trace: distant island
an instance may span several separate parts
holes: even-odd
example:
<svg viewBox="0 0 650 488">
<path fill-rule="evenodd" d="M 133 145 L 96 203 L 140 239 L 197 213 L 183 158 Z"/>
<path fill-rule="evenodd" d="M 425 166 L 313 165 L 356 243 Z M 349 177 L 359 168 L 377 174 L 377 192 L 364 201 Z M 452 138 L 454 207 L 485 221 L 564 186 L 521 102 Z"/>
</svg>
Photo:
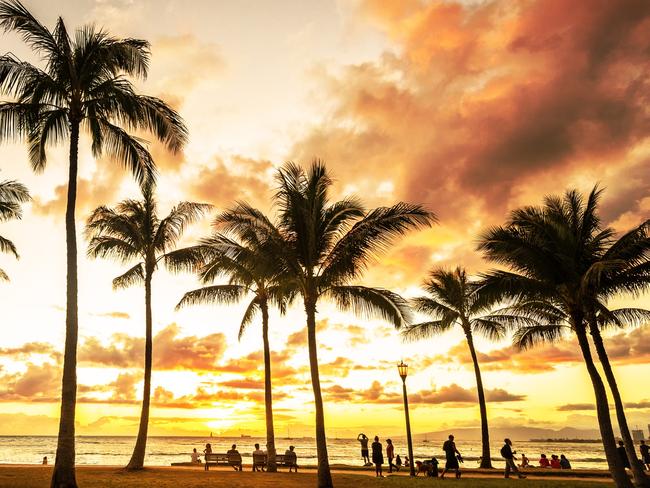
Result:
<svg viewBox="0 0 650 488">
<path fill-rule="evenodd" d="M 529 440 L 529 442 L 552 443 L 598 443 L 602 442 L 601 439 L 594 439 L 572 438 L 533 438 Z"/>
</svg>

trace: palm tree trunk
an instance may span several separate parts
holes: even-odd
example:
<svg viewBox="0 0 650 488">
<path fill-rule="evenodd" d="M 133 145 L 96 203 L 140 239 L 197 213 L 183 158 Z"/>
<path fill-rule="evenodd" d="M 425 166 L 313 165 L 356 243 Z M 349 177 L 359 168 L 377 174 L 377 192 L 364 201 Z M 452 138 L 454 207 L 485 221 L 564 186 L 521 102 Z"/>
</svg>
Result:
<svg viewBox="0 0 650 488">
<path fill-rule="evenodd" d="M 147 264 L 145 274 L 145 297 L 146 319 L 145 346 L 144 385 L 142 407 L 138 435 L 132 456 L 126 468 L 128 470 L 141 470 L 144 466 L 148 428 L 151 387 L 152 365 L 152 354 L 153 350 L 152 337 L 152 321 L 151 288 L 152 272 L 151 268 Z"/>
<path fill-rule="evenodd" d="M 586 333 L 582 327 L 582 320 L 573 322 L 580 324 L 578 327 L 574 326 L 580 347 L 588 373 L 592 382 L 595 396 L 597 415 L 604 449 L 609 469 L 617 488 L 631 488 L 632 485 L 616 449 L 615 439 L 609 411 L 609 407 L 608 400 L 604 384 L 594 364 Z"/>
<path fill-rule="evenodd" d="M 66 332 L 62 384 L 62 392 L 60 421 L 55 462 L 51 483 L 51 488 L 77 488 L 75 472 L 75 416 L 77 381 L 76 372 L 78 333 L 78 296 L 77 257 L 75 211 L 77 188 L 79 125 L 79 121 L 71 121 L 70 130 L 69 173 L 66 214 L 65 220 L 66 228 L 67 271 L 66 294 Z"/>
<path fill-rule="evenodd" d="M 489 438 L 489 434 L 487 413 L 486 402 L 481 374 L 471 332 L 469 329 L 465 331 L 468 345 L 473 362 L 476 379 L 480 412 L 481 420 L 482 448 L 482 454 L 480 468 L 492 468 Z"/>
<path fill-rule="evenodd" d="M 319 371 L 317 353 L 316 330 L 316 298 L 307 296 L 304 301 L 307 318 L 308 343 L 311 377 L 314 394 L 316 416 L 315 420 L 316 428 L 316 438 L 318 465 L 318 488 L 332 488 L 333 485 L 328 458 L 324 419 L 324 413 L 319 376 Z"/>
<path fill-rule="evenodd" d="M 650 487 L 650 479 L 645 475 L 642 465 L 637 456 L 633 440 L 628 426 L 623 403 L 611 365 L 598 327 L 590 319 L 590 331 L 601 364 L 605 373 L 606 378 L 613 396 L 617 420 L 633 475 L 634 485 L 638 487 L 642 487 L 646 488 Z"/>
<path fill-rule="evenodd" d="M 265 404 L 266 422 L 267 444 L 267 472 L 277 472 L 276 459 L 276 453 L 274 437 L 274 430 L 272 400 L 271 373 L 271 362 L 269 341 L 268 334 L 268 324 L 269 320 L 268 307 L 268 303 L 266 299 L 262 299 L 260 305 L 262 315 L 263 337 L 265 375 Z"/>
</svg>

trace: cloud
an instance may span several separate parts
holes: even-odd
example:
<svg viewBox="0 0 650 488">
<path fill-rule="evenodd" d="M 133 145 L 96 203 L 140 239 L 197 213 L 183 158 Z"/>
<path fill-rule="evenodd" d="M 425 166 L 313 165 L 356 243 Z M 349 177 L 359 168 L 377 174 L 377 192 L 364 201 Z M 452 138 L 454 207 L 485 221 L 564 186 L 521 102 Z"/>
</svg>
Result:
<svg viewBox="0 0 650 488">
<path fill-rule="evenodd" d="M 2 380 L 4 387 L 0 392 L 0 400 L 5 401 L 25 401 L 46 402 L 57 400 L 60 386 L 60 372 L 58 368 L 50 363 L 45 363 L 38 365 L 28 362 L 24 372 L 3 375 Z"/>
<path fill-rule="evenodd" d="M 111 311 L 109 312 L 99 313 L 93 314 L 94 316 L 101 317 L 109 318 L 122 319 L 130 319 L 131 317 L 129 313 L 118 311 Z"/>
<path fill-rule="evenodd" d="M 456 384 L 452 384 L 433 390 L 422 390 L 409 394 L 409 404 L 435 405 L 448 404 L 452 406 L 470 406 L 478 403 L 476 388 L 467 389 Z M 357 403 L 400 404 L 403 400 L 401 392 L 388 392 L 381 383 L 375 380 L 367 390 L 358 390 L 335 385 L 324 389 L 325 394 L 333 401 L 345 401 Z M 496 403 L 525 401 L 526 396 L 510 393 L 502 389 L 485 390 L 486 401 Z"/>
<path fill-rule="evenodd" d="M 220 360 L 226 347 L 226 339 L 224 334 L 218 333 L 208 335 L 203 337 L 191 336 L 180 336 L 181 330 L 177 324 L 170 324 L 155 335 L 153 340 L 154 348 L 154 355 L 153 368 L 160 370 L 175 370 L 210 371 L 214 369 L 216 362 Z M 79 362 L 88 365 L 94 365 L 120 367 L 141 367 L 144 355 L 144 340 L 123 334 L 113 334 L 110 344 L 104 344 L 95 338 L 88 338 L 80 346 L 78 356 Z"/>
</svg>

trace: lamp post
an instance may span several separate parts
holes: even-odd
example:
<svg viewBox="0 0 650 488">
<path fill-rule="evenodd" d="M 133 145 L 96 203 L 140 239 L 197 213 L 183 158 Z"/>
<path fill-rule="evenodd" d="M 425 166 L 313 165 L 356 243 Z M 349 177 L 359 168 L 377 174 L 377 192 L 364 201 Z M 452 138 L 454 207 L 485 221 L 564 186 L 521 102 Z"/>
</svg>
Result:
<svg viewBox="0 0 650 488">
<path fill-rule="evenodd" d="M 405 383 L 408 372 L 408 365 L 401 361 L 398 367 L 399 374 L 403 382 L 403 395 L 405 415 L 406 421 L 407 439 L 409 459 L 410 476 L 416 476 L 413 455 L 413 449 L 411 432 L 409 412 L 407 394 L 406 385 Z"/>
</svg>

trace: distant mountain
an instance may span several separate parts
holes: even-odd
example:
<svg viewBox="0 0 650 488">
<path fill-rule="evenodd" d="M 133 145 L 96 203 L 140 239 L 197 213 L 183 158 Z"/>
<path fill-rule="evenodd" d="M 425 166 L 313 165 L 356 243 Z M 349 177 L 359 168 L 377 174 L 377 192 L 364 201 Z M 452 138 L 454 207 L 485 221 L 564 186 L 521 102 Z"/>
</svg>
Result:
<svg viewBox="0 0 650 488">
<path fill-rule="evenodd" d="M 559 430 L 530 427 L 510 427 L 506 428 L 490 428 L 490 437 L 495 441 L 499 441 L 507 437 L 513 440 L 526 441 L 533 439 L 600 439 L 600 432 L 596 429 L 580 429 L 569 427 L 565 427 Z M 414 439 L 420 441 L 425 439 L 430 440 L 446 440 L 449 434 L 454 434 L 457 439 L 477 440 L 481 440 L 481 432 L 479 428 L 459 428 L 423 433 L 418 433 L 413 435 Z"/>
</svg>

